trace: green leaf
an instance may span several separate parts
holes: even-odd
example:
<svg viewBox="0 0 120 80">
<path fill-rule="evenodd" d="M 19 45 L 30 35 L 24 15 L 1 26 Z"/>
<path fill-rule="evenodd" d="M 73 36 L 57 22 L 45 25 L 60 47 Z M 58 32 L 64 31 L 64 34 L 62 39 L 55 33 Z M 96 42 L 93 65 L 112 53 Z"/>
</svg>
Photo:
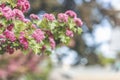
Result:
<svg viewBox="0 0 120 80">
<path fill-rule="evenodd" d="M 38 20 L 40 21 L 36 21 L 36 25 L 40 28 L 42 20 Z"/>
<path fill-rule="evenodd" d="M 66 40 L 65 42 L 65 36 L 64 35 L 60 35 L 59 37 L 62 43 L 63 41 L 65 44 Z"/>
<path fill-rule="evenodd" d="M 69 27 L 70 29 L 74 29 L 75 28 L 75 24 L 73 23 L 69 23 Z"/>
<path fill-rule="evenodd" d="M 35 48 L 34 46 L 33 50 L 35 54 L 37 54 L 41 51 L 40 50 L 39 48 Z"/>
<path fill-rule="evenodd" d="M 50 30 L 53 30 L 55 28 L 56 24 L 53 22 L 51 23 L 49 23 Z"/>
<path fill-rule="evenodd" d="M 82 29 L 78 27 L 77 29 L 77 33 L 80 34 L 82 33 Z"/>
<path fill-rule="evenodd" d="M 47 50 L 46 49 L 45 54 L 49 56 L 51 53 L 51 51 L 50 50 Z"/>
<path fill-rule="evenodd" d="M 29 40 L 29 46 L 31 47 L 35 54 L 39 54 L 41 51 L 40 50 L 42 46 L 43 42 L 39 43 L 38 43 L 34 40 Z"/>
<path fill-rule="evenodd" d="M 76 34 L 77 31 L 76 27 L 75 29 L 74 27 L 73 32 L 75 32 Z"/>
<path fill-rule="evenodd" d="M 13 45 L 14 47 L 18 47 L 19 45 L 19 43 L 13 42 Z"/>
<path fill-rule="evenodd" d="M 5 49 L 2 47 L 0 47 L 0 54 L 4 54 L 5 53 Z"/>
<path fill-rule="evenodd" d="M 42 28 L 47 28 L 48 27 L 48 23 L 46 19 L 43 19 L 40 24 L 41 25 L 37 25 L 40 26 Z"/>
<path fill-rule="evenodd" d="M 66 44 L 68 44 L 70 40 L 70 37 L 65 37 L 66 41 L 65 45 Z"/>
<path fill-rule="evenodd" d="M 22 50 L 23 54 L 26 55 L 29 53 L 29 50 Z"/>
<path fill-rule="evenodd" d="M 65 23 L 58 23 L 60 27 L 61 26 L 65 26 Z"/>
</svg>

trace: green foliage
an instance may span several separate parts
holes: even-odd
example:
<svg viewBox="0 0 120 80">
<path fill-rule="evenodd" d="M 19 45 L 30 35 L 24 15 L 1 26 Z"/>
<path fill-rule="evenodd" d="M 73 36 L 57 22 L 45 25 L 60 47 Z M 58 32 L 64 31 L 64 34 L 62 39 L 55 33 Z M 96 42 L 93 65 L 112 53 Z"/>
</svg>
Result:
<svg viewBox="0 0 120 80">
<path fill-rule="evenodd" d="M 105 57 L 101 54 L 98 55 L 100 62 L 100 64 L 104 66 L 108 64 L 111 64 L 115 62 L 115 59 L 111 58 L 107 58 Z"/>
<path fill-rule="evenodd" d="M 16 5 L 17 0 L 0 0 L 0 3 L 5 3 L 9 5 L 14 8 Z"/>
</svg>

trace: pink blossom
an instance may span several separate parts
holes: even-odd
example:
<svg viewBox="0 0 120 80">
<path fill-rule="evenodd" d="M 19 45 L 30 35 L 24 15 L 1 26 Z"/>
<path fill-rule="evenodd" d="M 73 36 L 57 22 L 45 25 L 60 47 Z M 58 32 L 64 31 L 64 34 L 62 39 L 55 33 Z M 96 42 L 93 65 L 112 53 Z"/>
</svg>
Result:
<svg viewBox="0 0 120 80">
<path fill-rule="evenodd" d="M 12 30 L 14 26 L 14 24 L 10 24 L 7 26 L 7 30 L 12 31 Z"/>
<path fill-rule="evenodd" d="M 77 27 L 78 26 L 82 26 L 83 24 L 83 23 L 80 18 L 75 18 L 74 21 Z"/>
<path fill-rule="evenodd" d="M 13 42 L 17 39 L 16 38 L 14 32 L 7 30 L 2 34 L 4 34 L 6 38 Z"/>
<path fill-rule="evenodd" d="M 68 29 L 66 31 L 66 35 L 70 37 L 73 37 L 74 36 L 73 31 L 72 31 Z"/>
<path fill-rule="evenodd" d="M 70 10 L 69 10 L 64 13 L 73 18 L 77 17 L 77 15 L 74 11 Z"/>
<path fill-rule="evenodd" d="M 52 14 L 47 14 L 47 13 L 42 16 L 48 20 L 48 21 L 52 21 L 55 20 L 55 16 Z"/>
<path fill-rule="evenodd" d="M 30 62 L 29 60 L 29 63 L 27 65 L 30 70 L 33 71 L 36 69 L 36 64 L 38 63 L 36 63 L 31 60 Z M 32 64 L 31 65 L 31 63 L 32 63 Z"/>
<path fill-rule="evenodd" d="M 31 58 L 27 65 L 28 66 L 30 70 L 34 71 L 36 68 L 37 64 L 39 60 L 39 56 L 35 56 Z"/>
<path fill-rule="evenodd" d="M 4 35 L 0 34 L 0 39 L 4 39 L 6 37 Z"/>
<path fill-rule="evenodd" d="M 11 48 L 9 44 L 6 48 L 7 50 L 6 51 L 10 53 L 8 54 L 13 54 L 14 52 L 14 48 Z"/>
<path fill-rule="evenodd" d="M 7 4 L 3 3 L 1 5 L 0 3 L 0 8 L 2 8 L 3 9 L 6 5 Z"/>
<path fill-rule="evenodd" d="M 2 34 L 0 34 L 0 44 L 5 42 L 5 36 Z"/>
<path fill-rule="evenodd" d="M 23 19 L 22 21 L 25 23 L 29 23 L 31 21 L 28 19 Z"/>
<path fill-rule="evenodd" d="M 20 32 L 20 36 L 25 36 L 25 32 Z"/>
<path fill-rule="evenodd" d="M 50 44 L 52 49 L 54 49 L 56 45 L 55 40 L 51 37 L 49 37 Z"/>
<path fill-rule="evenodd" d="M 14 17 L 14 13 L 10 7 L 6 6 L 7 7 L 4 7 L 1 11 L 4 17 L 8 19 L 9 20 L 13 18 Z"/>
<path fill-rule="evenodd" d="M 36 29 L 37 28 L 35 24 L 33 24 L 30 26 L 34 29 Z"/>
<path fill-rule="evenodd" d="M 21 32 L 20 35 L 19 40 L 22 45 L 23 45 L 24 49 L 27 49 L 29 44 L 28 43 L 27 38 L 26 40 L 24 32 Z"/>
<path fill-rule="evenodd" d="M 49 30 L 45 32 L 47 33 L 46 34 L 51 37 L 53 37 L 53 35 L 51 31 Z"/>
<path fill-rule="evenodd" d="M 2 9 L 7 5 L 3 3 L 4 4 L 0 4 L 0 12 L 2 12 Z"/>
<path fill-rule="evenodd" d="M 25 17 L 22 11 L 18 9 L 14 9 L 13 11 L 15 15 L 15 17 L 23 21 L 25 18 Z"/>
<path fill-rule="evenodd" d="M 58 16 L 58 21 L 61 22 L 67 22 L 68 20 L 68 15 L 67 15 L 63 13 L 59 13 Z"/>
<path fill-rule="evenodd" d="M 10 74 L 12 72 L 16 72 L 19 66 L 17 62 L 11 62 L 10 64 L 9 62 L 8 69 L 8 73 Z"/>
<path fill-rule="evenodd" d="M 32 36 L 38 43 L 42 41 L 45 37 L 43 31 L 39 30 L 41 29 L 36 29 L 32 35 Z"/>
<path fill-rule="evenodd" d="M 2 69 L 0 69 L 0 78 L 4 78 L 8 76 L 6 75 L 8 75 L 6 70 Z"/>
<path fill-rule="evenodd" d="M 27 12 L 30 8 L 30 4 L 28 0 L 18 0 L 17 2 L 17 6 L 21 8 L 22 12 Z"/>
<path fill-rule="evenodd" d="M 0 12 L 2 12 L 2 7 L 0 7 Z"/>
<path fill-rule="evenodd" d="M 31 14 L 30 17 L 32 19 L 38 20 L 39 18 L 37 15 L 33 14 Z"/>
</svg>

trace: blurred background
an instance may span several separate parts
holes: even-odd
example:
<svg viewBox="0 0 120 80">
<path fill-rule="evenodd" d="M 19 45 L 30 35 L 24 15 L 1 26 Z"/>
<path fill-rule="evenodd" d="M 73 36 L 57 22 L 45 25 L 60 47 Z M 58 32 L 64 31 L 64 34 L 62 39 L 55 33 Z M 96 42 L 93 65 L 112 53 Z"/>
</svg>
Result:
<svg viewBox="0 0 120 80">
<path fill-rule="evenodd" d="M 79 18 L 81 18 L 84 23 L 82 27 L 83 31 L 82 35 L 75 35 L 75 36 L 70 42 L 68 46 L 64 45 L 55 49 L 50 56 L 38 55 L 34 55 L 31 51 L 29 55 L 23 55 L 22 56 L 21 51 L 16 51 L 14 55 L 10 55 L 6 53 L 5 55 L 0 55 L 0 80 L 120 80 L 120 76 L 119 78 L 120 72 L 120 20 L 120 0 L 29 0 L 31 4 L 31 8 L 27 14 L 26 12 L 26 17 L 27 17 L 32 13 L 39 15 L 42 19 L 42 15 L 45 13 L 51 13 L 56 14 L 61 12 L 65 12 L 67 10 L 72 10 L 76 12 Z"/>
</svg>

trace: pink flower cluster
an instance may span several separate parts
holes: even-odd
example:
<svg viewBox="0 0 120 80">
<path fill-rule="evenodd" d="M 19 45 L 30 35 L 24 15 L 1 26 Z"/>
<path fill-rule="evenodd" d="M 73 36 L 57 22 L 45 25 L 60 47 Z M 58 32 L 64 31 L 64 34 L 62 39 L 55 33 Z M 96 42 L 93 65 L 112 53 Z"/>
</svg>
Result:
<svg viewBox="0 0 120 80">
<path fill-rule="evenodd" d="M 46 20 L 51 21 L 55 20 L 55 16 L 53 14 L 49 14 L 45 13 L 43 16 L 43 18 L 48 19 Z"/>
<path fill-rule="evenodd" d="M 22 21 L 26 18 L 25 17 L 22 11 L 18 9 L 14 9 L 13 12 L 14 12 L 14 16 L 18 19 Z"/>
<path fill-rule="evenodd" d="M 4 39 L 6 37 L 4 35 L 0 34 L 0 39 Z"/>
<path fill-rule="evenodd" d="M 7 6 L 0 9 L 1 13 L 2 11 L 3 16 L 9 20 L 13 18 L 14 18 L 14 13 L 10 7 Z"/>
<path fill-rule="evenodd" d="M 77 26 L 82 26 L 83 24 L 83 23 L 80 18 L 77 18 L 77 14 L 73 11 L 71 10 L 69 10 L 64 13 L 59 13 L 58 16 L 58 21 L 61 22 L 68 22 L 68 17 L 73 18 L 76 25 Z"/>
<path fill-rule="evenodd" d="M 83 24 L 83 22 L 81 21 L 82 20 L 78 18 L 74 18 L 74 22 L 75 22 L 77 26 L 82 26 Z"/>
<path fill-rule="evenodd" d="M 6 37 L 2 34 L 0 34 L 0 39 L 4 39 Z"/>
<path fill-rule="evenodd" d="M 58 21 L 61 22 L 68 22 L 68 15 L 67 15 L 64 13 L 59 13 L 58 16 Z"/>
<path fill-rule="evenodd" d="M 49 37 L 49 41 L 52 49 L 54 49 L 56 45 L 56 44 L 53 37 Z"/>
<path fill-rule="evenodd" d="M 4 8 L 6 5 L 7 4 L 4 3 L 0 4 L 0 9 Z"/>
<path fill-rule="evenodd" d="M 43 31 L 40 30 L 42 29 L 36 29 L 32 35 L 32 36 L 38 43 L 42 41 L 45 37 Z"/>
<path fill-rule="evenodd" d="M 78 17 L 77 16 L 77 15 L 74 11 L 70 10 L 66 11 L 65 14 L 66 14 L 72 18 Z"/>
<path fill-rule="evenodd" d="M 30 4 L 28 0 L 17 0 L 17 7 L 21 7 L 19 8 L 23 11 L 21 12 L 27 12 L 30 8 Z"/>
<path fill-rule="evenodd" d="M 24 49 L 28 49 L 28 44 L 29 46 L 27 39 L 25 37 L 25 33 L 23 32 L 21 32 L 19 39 L 20 43 L 23 45 Z"/>
<path fill-rule="evenodd" d="M 1 8 L 0 11 L 7 20 L 13 19 L 16 18 L 22 21 L 25 21 L 25 17 L 22 11 L 18 9 L 13 9 L 13 11 L 10 7 L 6 6 L 6 7 Z"/>
<path fill-rule="evenodd" d="M 33 24 L 30 26 L 34 29 L 36 29 L 37 28 L 35 24 Z"/>
<path fill-rule="evenodd" d="M 69 10 L 65 12 L 65 14 L 72 18 L 74 18 L 74 23 L 75 21 L 76 26 L 82 26 L 83 24 L 83 23 L 80 18 L 77 18 L 77 14 L 73 11 L 71 10 Z"/>
<path fill-rule="evenodd" d="M 3 33 L 7 39 L 8 39 L 13 42 L 17 39 L 16 38 L 14 32 L 7 30 L 5 31 L 3 32 L 5 33 Z"/>
<path fill-rule="evenodd" d="M 31 14 L 30 17 L 32 19 L 39 20 L 39 17 L 37 15 L 33 14 Z"/>
<path fill-rule="evenodd" d="M 2 34 L 0 34 L 0 45 L 5 42 L 5 36 Z"/>
<path fill-rule="evenodd" d="M 66 30 L 66 35 L 70 37 L 73 37 L 74 36 L 73 31 L 72 31 L 69 29 Z"/>
<path fill-rule="evenodd" d="M 14 8 L 13 10 L 9 7 L 3 4 L 0 6 L 0 11 L 3 15 L 5 18 L 9 20 L 14 18 L 15 17 L 19 19 L 24 22 L 28 22 L 25 18 L 24 14 L 23 13 L 23 12 L 27 12 L 29 10 L 30 6 L 29 1 L 27 0 L 18 0 L 17 2 L 17 6 L 18 8 Z M 19 7 L 21 9 L 18 9 Z"/>
<path fill-rule="evenodd" d="M 12 31 L 14 26 L 14 24 L 10 24 L 7 26 L 7 30 Z"/>
<path fill-rule="evenodd" d="M 14 42 L 16 39 L 14 32 L 12 30 L 14 26 L 14 24 L 10 24 L 6 27 L 8 28 L 3 32 L 3 35 L 1 35 L 2 38 L 10 40 L 12 42 Z"/>
<path fill-rule="evenodd" d="M 10 53 L 8 54 L 13 54 L 14 50 L 14 48 L 10 47 L 10 46 L 9 44 L 6 48 L 6 51 Z"/>
</svg>

